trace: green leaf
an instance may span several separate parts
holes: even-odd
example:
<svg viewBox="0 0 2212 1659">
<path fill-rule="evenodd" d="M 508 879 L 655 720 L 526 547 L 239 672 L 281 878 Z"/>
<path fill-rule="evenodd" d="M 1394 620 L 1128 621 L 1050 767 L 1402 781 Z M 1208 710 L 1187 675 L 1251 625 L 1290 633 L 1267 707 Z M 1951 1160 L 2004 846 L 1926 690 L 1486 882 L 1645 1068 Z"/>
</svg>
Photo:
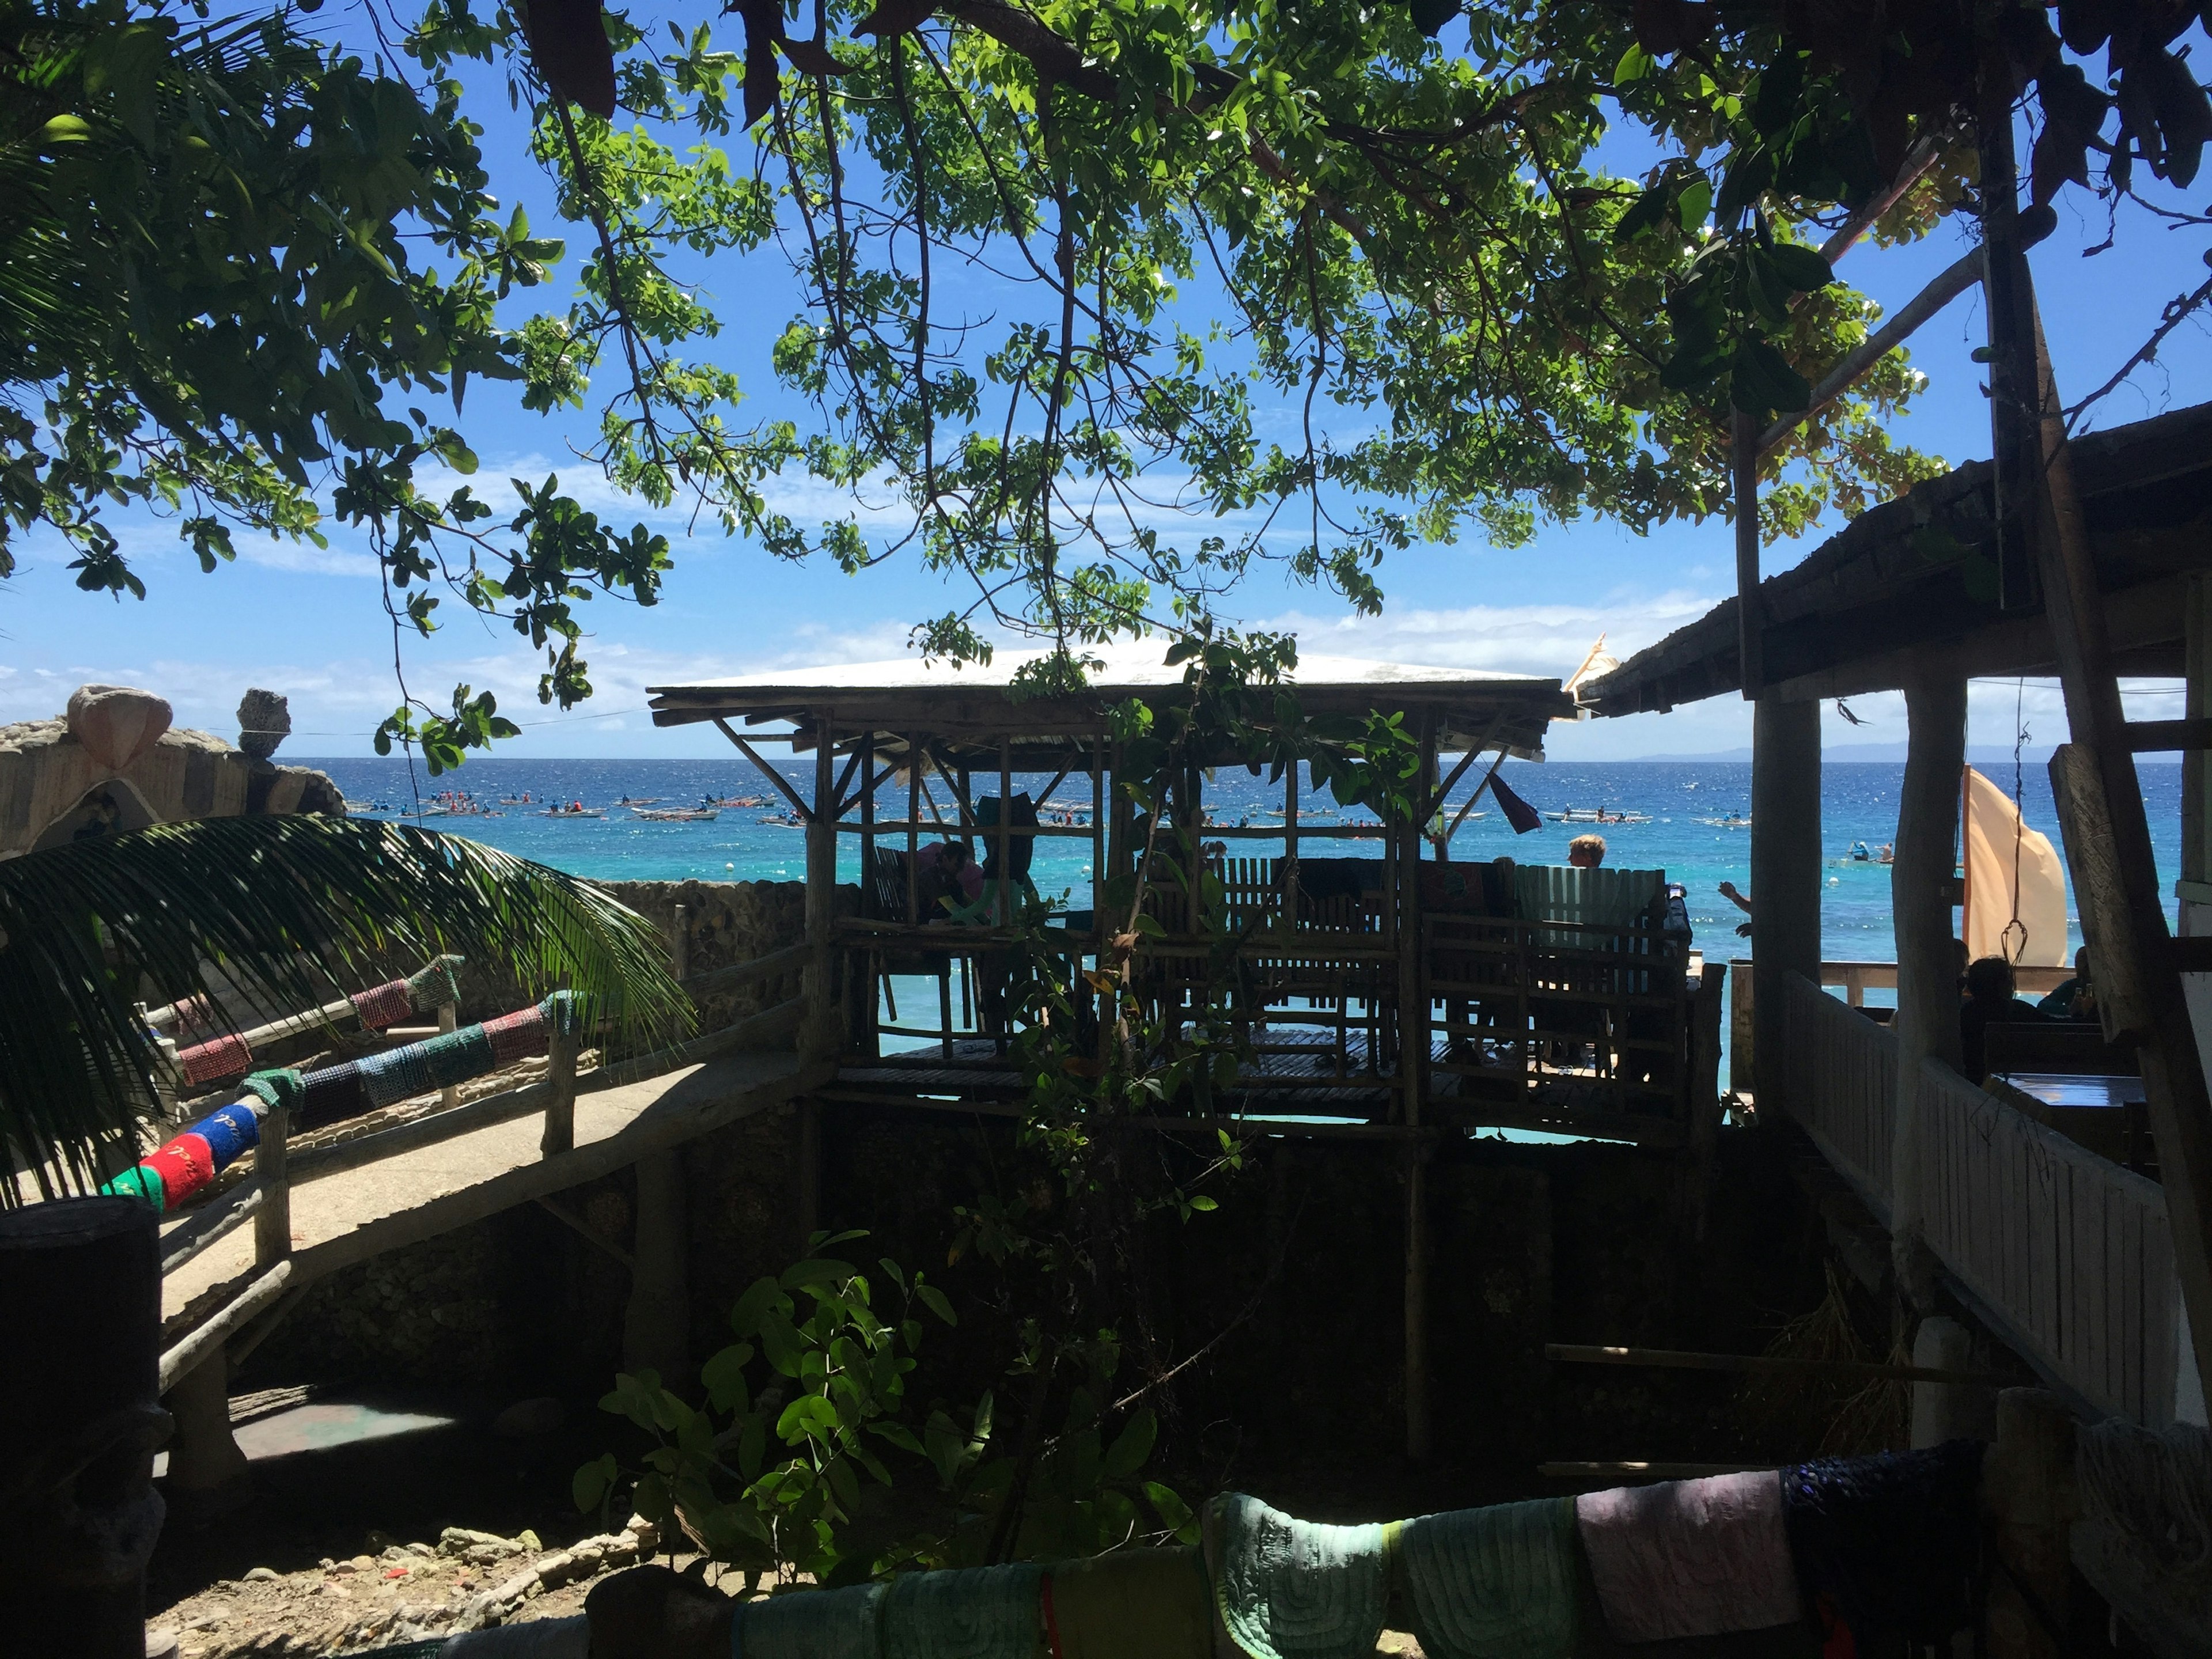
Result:
<svg viewBox="0 0 2212 1659">
<path fill-rule="evenodd" d="M 1122 1480 L 1133 1476 L 1150 1457 L 1157 1437 L 1158 1425 L 1154 1413 L 1148 1409 L 1138 1412 L 1103 1453 L 1103 1473 L 1108 1480 Z"/>
<path fill-rule="evenodd" d="M 1170 1487 L 1156 1481 L 1146 1481 L 1142 1488 L 1147 1499 L 1180 1544 L 1194 1544 L 1199 1541 L 1199 1522 L 1188 1506 Z"/>
<path fill-rule="evenodd" d="M 572 1481 L 572 1494 L 577 1510 L 587 1514 L 598 1510 L 617 1477 L 617 1464 L 611 1453 L 582 1466 L 576 1472 Z"/>
<path fill-rule="evenodd" d="M 957 1326 L 958 1322 L 957 1314 L 950 1300 L 934 1285 L 917 1281 L 915 1286 L 915 1294 L 948 1326 Z"/>
<path fill-rule="evenodd" d="M 1203 1194 L 1191 1196 L 1188 1200 L 1188 1206 L 1191 1210 L 1202 1212 L 1213 1212 L 1218 1208 L 1217 1200 Z"/>
<path fill-rule="evenodd" d="M 1675 202 L 1678 222 L 1684 231 L 1693 233 L 1704 227 L 1711 212 L 1714 193 L 1711 183 L 1701 173 L 1683 188 Z"/>
<path fill-rule="evenodd" d="M 739 1343 L 721 1349 L 701 1367 L 701 1382 L 715 1409 L 742 1413 L 749 1408 L 750 1395 L 743 1370 L 756 1354 L 751 1344 Z"/>
<path fill-rule="evenodd" d="M 1777 242 L 1765 251 L 1781 276 L 1794 290 L 1808 293 L 1837 282 L 1834 270 L 1815 249 L 1794 244 Z"/>
<path fill-rule="evenodd" d="M 1612 76 L 1612 83 L 1617 88 L 1634 84 L 1650 77 L 1658 68 L 1656 61 L 1640 44 L 1632 43 L 1616 63 Z"/>
<path fill-rule="evenodd" d="M 781 1274 L 779 1281 L 783 1290 L 794 1291 L 814 1285 L 841 1284 L 856 1275 L 859 1270 L 851 1263 L 830 1258 L 812 1258 L 796 1262 Z"/>
</svg>

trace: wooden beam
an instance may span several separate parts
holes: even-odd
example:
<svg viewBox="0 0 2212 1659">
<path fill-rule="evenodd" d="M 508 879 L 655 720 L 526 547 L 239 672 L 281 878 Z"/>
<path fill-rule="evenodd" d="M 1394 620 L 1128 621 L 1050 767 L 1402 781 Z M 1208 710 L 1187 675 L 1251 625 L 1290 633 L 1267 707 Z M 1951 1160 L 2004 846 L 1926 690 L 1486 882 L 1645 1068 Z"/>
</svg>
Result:
<svg viewBox="0 0 2212 1659">
<path fill-rule="evenodd" d="M 1737 600 L 1737 652 L 1741 696 L 1747 700 L 1756 699 L 1765 683 L 1764 643 L 1765 604 L 1761 591 L 1758 507 L 1759 436 L 1754 417 L 1743 410 L 1734 410 L 1731 420 L 1731 467 Z"/>
<path fill-rule="evenodd" d="M 1551 1343 L 1545 1347 L 1548 1360 L 1596 1364 L 1760 1374 L 1805 1374 L 1891 1381 L 1923 1382 L 1995 1387 L 2018 1386 L 2027 1379 L 2014 1373 L 1964 1371 L 1856 1360 L 1737 1354 L 1652 1348 Z"/>
<path fill-rule="evenodd" d="M 721 715 L 713 716 L 714 722 L 725 736 L 756 765 L 785 797 L 797 814 L 804 820 L 811 821 L 812 815 L 806 804 L 782 775 L 762 757 L 745 738 L 734 730 Z"/>
<path fill-rule="evenodd" d="M 1955 261 L 1841 361 L 1813 390 L 1806 410 L 1788 414 L 1765 430 L 1757 442 L 1762 454 L 1779 445 L 1799 426 L 1834 402 L 1881 359 L 1965 291 L 1980 283 L 1983 255 L 1978 246 Z"/>
<path fill-rule="evenodd" d="M 2128 722 L 2124 728 L 2129 749 L 2135 753 L 2212 750 L 2212 718 L 2197 717 L 2174 720 Z"/>
<path fill-rule="evenodd" d="M 1891 881 L 1898 947 L 1897 1084 L 1892 1145 L 1892 1233 L 1899 1264 L 1898 1282 L 1923 1313 L 1932 1311 L 1935 1275 L 1923 1231 L 1925 1208 L 1917 1099 L 1923 1061 L 1932 1058 L 1956 1069 L 1960 1060 L 1958 974 L 1951 900 L 1967 723 L 1967 684 L 1964 676 L 1939 665 L 1906 684 L 1908 745 Z"/>
</svg>

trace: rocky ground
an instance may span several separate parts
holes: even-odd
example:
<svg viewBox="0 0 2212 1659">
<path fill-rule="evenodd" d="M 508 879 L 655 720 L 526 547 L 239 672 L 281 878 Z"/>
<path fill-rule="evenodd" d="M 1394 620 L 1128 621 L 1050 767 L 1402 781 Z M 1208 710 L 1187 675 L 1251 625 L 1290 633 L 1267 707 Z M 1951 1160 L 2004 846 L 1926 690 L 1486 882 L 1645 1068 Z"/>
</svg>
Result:
<svg viewBox="0 0 2212 1659">
<path fill-rule="evenodd" d="M 325 1559 L 315 1568 L 285 1573 L 258 1565 L 236 1579 L 220 1580 L 149 1616 L 149 1656 L 163 1644 L 150 1638 L 157 1632 L 174 1633 L 178 1659 L 224 1659 L 240 1655 L 341 1656 L 447 1636 L 489 1626 L 580 1613 L 593 1579 L 651 1557 L 658 1541 L 651 1524 L 635 1517 L 623 1531 L 586 1537 L 563 1548 L 547 1549 L 532 1531 L 514 1537 L 449 1527 L 434 1543 L 369 1538 L 377 1549 L 345 1559 Z"/>
</svg>

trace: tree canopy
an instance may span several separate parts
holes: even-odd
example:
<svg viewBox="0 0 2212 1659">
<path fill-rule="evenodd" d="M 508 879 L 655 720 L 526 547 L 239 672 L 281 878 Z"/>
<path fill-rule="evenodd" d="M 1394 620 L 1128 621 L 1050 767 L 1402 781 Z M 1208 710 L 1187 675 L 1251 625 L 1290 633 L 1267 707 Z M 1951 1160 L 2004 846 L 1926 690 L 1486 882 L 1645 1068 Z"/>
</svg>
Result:
<svg viewBox="0 0 2212 1659">
<path fill-rule="evenodd" d="M 1202 627 L 1255 561 L 1274 560 L 1372 610 L 1385 555 L 1415 540 L 1523 543 L 1540 522 L 1598 514 L 1638 528 L 1729 512 L 1729 414 L 1785 415 L 1869 333 L 1876 309 L 1832 272 L 1824 243 L 1913 239 L 1974 202 L 1977 77 L 2004 75 L 2035 119 L 2029 228 L 2068 180 L 2136 201 L 2142 175 L 2186 186 L 2212 118 L 2173 43 L 2195 11 L 2162 0 L 2007 6 L 1516 0 L 1460 15 L 1449 0 L 1310 6 L 1158 0 L 734 3 L 740 33 L 570 0 L 432 0 L 371 68 L 286 8 L 216 23 L 164 0 L 15 0 L 0 18 L 0 532 L 49 525 L 75 543 L 82 586 L 140 591 L 101 515 L 118 500 L 163 505 L 211 569 L 239 529 L 313 537 L 330 517 L 371 536 L 397 621 L 428 629 L 441 585 L 545 647 L 547 700 L 587 694 L 575 603 L 599 588 L 652 602 L 671 554 L 661 537 L 603 524 L 548 482 L 503 526 L 468 488 L 434 500 L 417 465 L 474 465 L 457 423 L 471 379 L 515 380 L 529 409 L 592 410 L 607 477 L 655 507 L 682 501 L 775 557 L 824 559 L 849 572 L 910 556 L 959 580 L 916 638 L 930 652 L 977 655 L 1006 627 L 1082 647 L 1134 628 Z M 1922 378 L 1893 351 L 1767 453 L 1761 528 L 1771 538 L 1894 494 L 1941 466 L 1887 435 Z M 472 105 L 505 83 L 582 251 L 565 304 L 538 302 L 562 246 L 495 209 Z M 709 288 L 753 301 L 773 261 L 800 297 L 765 363 L 732 362 Z M 450 714 L 392 723 L 456 753 L 504 726 L 463 687 Z M 741 392 L 769 375 L 806 415 L 754 417 Z M 789 502 L 827 495 L 854 507 L 807 523 Z"/>
</svg>

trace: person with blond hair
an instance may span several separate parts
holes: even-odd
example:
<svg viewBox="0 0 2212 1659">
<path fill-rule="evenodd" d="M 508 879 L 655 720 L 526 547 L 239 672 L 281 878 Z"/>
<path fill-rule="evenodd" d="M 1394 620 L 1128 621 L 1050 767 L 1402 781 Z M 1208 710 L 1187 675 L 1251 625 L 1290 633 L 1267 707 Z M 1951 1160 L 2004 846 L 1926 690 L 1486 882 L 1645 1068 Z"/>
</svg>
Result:
<svg viewBox="0 0 2212 1659">
<path fill-rule="evenodd" d="M 1594 834 L 1584 834 L 1572 838 L 1568 848 L 1569 864 L 1575 868 L 1595 869 L 1601 866 L 1607 850 L 1607 843 L 1602 836 Z"/>
</svg>

